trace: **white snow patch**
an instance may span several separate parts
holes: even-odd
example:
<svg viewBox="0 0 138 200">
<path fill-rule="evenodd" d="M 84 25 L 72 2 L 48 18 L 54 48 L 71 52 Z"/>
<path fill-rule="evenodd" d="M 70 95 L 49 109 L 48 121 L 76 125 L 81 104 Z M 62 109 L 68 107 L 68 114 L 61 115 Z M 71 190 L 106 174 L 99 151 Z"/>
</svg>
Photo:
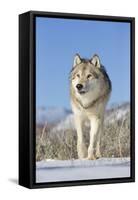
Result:
<svg viewBox="0 0 138 200">
<path fill-rule="evenodd" d="M 126 177 L 130 177 L 130 158 L 100 158 L 102 159 L 94 160 L 49 160 L 41 161 L 36 163 L 36 182 L 48 182 L 61 181 L 78 180 L 99 179 L 113 178 Z"/>
<path fill-rule="evenodd" d="M 74 117 L 74 115 L 73 114 L 69 114 L 65 119 L 66 120 L 63 120 L 56 125 L 52 130 L 52 132 L 55 132 L 64 130 L 71 129 L 75 130 Z"/>
<path fill-rule="evenodd" d="M 119 108 L 111 112 L 109 115 L 106 113 L 105 118 L 105 123 L 113 123 L 118 120 L 123 119 L 125 116 L 126 118 L 127 112 L 128 114 L 130 110 L 129 106 L 124 109 L 125 108 Z"/>
</svg>

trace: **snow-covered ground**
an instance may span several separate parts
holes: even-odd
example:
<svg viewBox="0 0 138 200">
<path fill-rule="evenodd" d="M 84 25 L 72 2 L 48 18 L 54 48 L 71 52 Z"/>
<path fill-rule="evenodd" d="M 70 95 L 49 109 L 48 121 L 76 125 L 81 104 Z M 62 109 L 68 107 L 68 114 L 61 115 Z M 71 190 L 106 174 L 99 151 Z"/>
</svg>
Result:
<svg viewBox="0 0 138 200">
<path fill-rule="evenodd" d="M 78 180 L 99 179 L 113 178 L 126 177 L 130 177 L 130 158 L 100 158 L 102 159 L 94 160 L 49 160 L 41 161 L 36 163 L 36 183 L 45 182 L 68 181 L 74 180 Z"/>
</svg>

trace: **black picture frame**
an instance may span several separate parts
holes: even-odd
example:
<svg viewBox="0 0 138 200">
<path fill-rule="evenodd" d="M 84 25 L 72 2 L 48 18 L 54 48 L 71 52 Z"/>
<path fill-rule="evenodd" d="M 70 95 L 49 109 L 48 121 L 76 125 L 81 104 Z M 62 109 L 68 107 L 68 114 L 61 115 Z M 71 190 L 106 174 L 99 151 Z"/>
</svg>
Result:
<svg viewBox="0 0 138 200">
<path fill-rule="evenodd" d="M 40 12 L 40 11 L 30 11 L 19 15 L 19 184 L 28 188 L 41 188 L 67 186 L 86 185 L 99 184 L 116 183 L 135 182 L 135 18 L 131 17 L 104 16 L 100 15 L 77 14 L 69 13 Z M 74 19 L 95 20 L 106 21 L 129 22 L 131 25 L 131 87 L 131 149 L 131 176 L 126 178 L 101 179 L 95 180 L 86 180 L 78 181 L 76 180 L 72 181 L 60 182 L 38 183 L 35 182 L 35 143 L 36 145 L 35 136 L 35 117 L 36 107 L 35 109 L 36 102 L 35 95 L 36 91 L 36 87 L 35 54 L 35 16 L 40 16 L 53 18 Z"/>
</svg>

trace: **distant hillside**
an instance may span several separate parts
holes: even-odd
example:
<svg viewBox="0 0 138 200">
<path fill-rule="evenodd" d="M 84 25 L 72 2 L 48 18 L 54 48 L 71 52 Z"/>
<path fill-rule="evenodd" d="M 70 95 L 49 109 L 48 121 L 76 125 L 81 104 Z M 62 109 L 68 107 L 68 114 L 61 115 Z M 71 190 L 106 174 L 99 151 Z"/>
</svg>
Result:
<svg viewBox="0 0 138 200">
<path fill-rule="evenodd" d="M 130 112 L 130 104 L 128 103 L 124 103 L 121 105 L 117 105 L 112 107 L 106 111 L 105 116 L 105 123 L 115 123 L 113 122 L 118 121 L 122 119 L 122 118 L 126 118 L 128 113 Z M 54 132 L 57 131 L 70 129 L 70 128 L 74 130 L 75 128 L 74 121 L 74 117 L 73 113 L 71 113 L 67 115 L 65 119 L 58 123 L 53 129 Z M 86 122 L 85 125 L 88 126 L 90 125 Z"/>
<path fill-rule="evenodd" d="M 70 110 L 64 108 L 54 107 L 49 107 L 47 108 L 43 107 L 39 107 L 36 112 L 36 121 L 38 125 L 42 125 L 46 123 L 46 122 L 51 123 L 57 123 L 66 118 L 71 112 Z"/>
<path fill-rule="evenodd" d="M 44 107 L 40 107 L 37 109 L 36 116 L 36 120 L 38 125 L 44 125 L 46 122 L 51 124 L 55 124 L 57 125 L 53 128 L 55 129 L 59 131 L 59 130 L 73 128 L 71 129 L 75 129 L 73 115 L 72 111 L 64 108 L 54 107 L 50 107 L 46 108 Z M 118 120 L 122 118 L 123 117 L 125 117 L 130 110 L 130 105 L 128 102 L 120 105 L 115 105 L 110 107 L 105 113 L 105 124 L 106 122 L 111 123 L 115 121 L 113 120 Z"/>
</svg>

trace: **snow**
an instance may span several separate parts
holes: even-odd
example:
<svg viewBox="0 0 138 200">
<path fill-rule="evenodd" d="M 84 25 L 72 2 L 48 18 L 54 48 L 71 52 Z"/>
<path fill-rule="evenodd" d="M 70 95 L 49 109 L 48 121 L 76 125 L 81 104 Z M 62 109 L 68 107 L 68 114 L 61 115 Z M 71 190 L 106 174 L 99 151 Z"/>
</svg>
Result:
<svg viewBox="0 0 138 200">
<path fill-rule="evenodd" d="M 71 129 L 75 130 L 74 117 L 74 115 L 73 114 L 69 114 L 66 118 L 57 124 L 52 130 L 52 132 L 55 132 L 64 130 Z"/>
<path fill-rule="evenodd" d="M 44 160 L 36 163 L 36 183 L 45 182 L 68 181 L 77 180 L 100 179 L 115 178 L 126 177 L 130 177 L 130 158 L 100 158 L 102 159 L 94 160 Z"/>
<path fill-rule="evenodd" d="M 36 118 L 37 124 L 45 124 L 46 122 L 51 123 L 59 123 L 60 121 L 65 119 L 71 112 L 70 110 L 60 107 L 46 107 L 48 108 L 42 107 L 38 107 L 36 111 Z"/>
<path fill-rule="evenodd" d="M 128 105 L 123 107 L 124 106 L 117 108 L 111 112 L 110 113 L 110 109 L 107 113 L 106 111 L 105 119 L 105 122 L 108 123 L 114 123 L 114 121 L 116 121 L 126 117 L 127 113 L 131 112 L 130 111 L 130 108 L 129 103 Z"/>
</svg>

